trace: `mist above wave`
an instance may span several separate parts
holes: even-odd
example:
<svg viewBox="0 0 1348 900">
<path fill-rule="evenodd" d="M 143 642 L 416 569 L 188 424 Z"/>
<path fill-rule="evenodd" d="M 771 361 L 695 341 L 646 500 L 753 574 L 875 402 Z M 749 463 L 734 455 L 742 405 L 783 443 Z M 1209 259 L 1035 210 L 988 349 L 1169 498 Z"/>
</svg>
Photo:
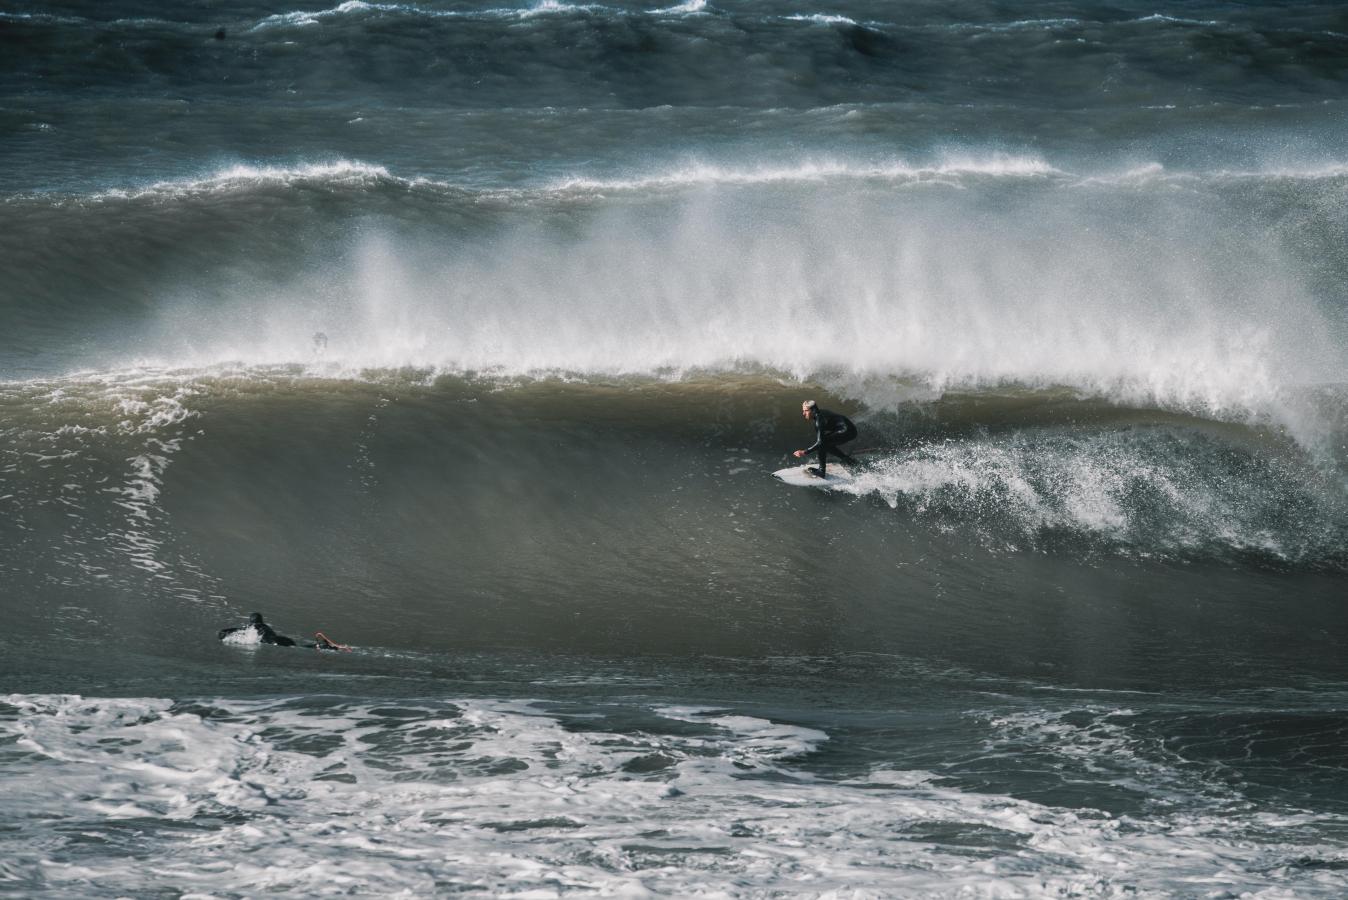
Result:
<svg viewBox="0 0 1348 900">
<path fill-rule="evenodd" d="M 1288 427 L 1307 445 L 1332 444 L 1339 427 L 1306 392 L 1348 382 L 1348 333 L 1333 273 L 1348 266 L 1333 237 L 1343 219 L 1341 162 L 1271 159 L 1265 170 L 1179 171 L 1155 164 L 1081 169 L 1032 154 L 965 150 L 905 158 L 705 159 L 545 181 L 517 188 L 475 189 L 354 160 L 227 167 L 201 175 L 75 197 L 28 198 L 11 207 L 33 220 L 10 239 L 38 262 L 15 268 L 19 297 L 44 298 L 27 311 L 36 342 L 61 336 L 53 312 L 112 289 L 124 300 L 90 302 L 81 327 L 125 309 L 140 317 L 100 325 L 107 363 L 184 367 L 320 364 L 348 371 L 413 367 L 452 372 L 646 374 L 755 369 L 822 381 L 840 393 L 883 407 L 894 377 L 939 392 L 998 385 L 1061 386 L 1120 402 Z M 44 279 L 23 291 L 24 277 L 44 271 Z"/>
<path fill-rule="evenodd" d="M 659 177 L 688 188 L 653 196 L 639 188 L 656 182 L 584 184 L 585 203 L 508 204 L 472 227 L 439 232 L 368 224 L 351 231 L 336 252 L 307 261 L 286 281 L 178 287 L 143 358 L 165 365 L 270 364 L 323 360 L 353 367 L 431 366 L 460 371 L 634 373 L 757 366 L 804 378 L 832 372 L 840 389 L 875 375 L 915 376 L 935 390 L 1005 383 L 1066 386 L 1136 404 L 1168 406 L 1223 417 L 1274 416 L 1293 390 L 1345 381 L 1345 339 L 1331 299 L 1316 297 L 1292 248 L 1243 215 L 1239 203 L 1219 187 L 1199 192 L 1064 180 L 1041 160 L 994 158 L 907 169 L 956 178 L 898 188 L 864 169 L 807 166 L 791 171 L 692 170 Z M 333 177 L 386 178 L 380 170 L 335 169 Z M 632 191 L 631 199 L 602 197 L 606 190 Z M 256 172 L 236 176 L 275 179 L 276 173 Z"/>
</svg>

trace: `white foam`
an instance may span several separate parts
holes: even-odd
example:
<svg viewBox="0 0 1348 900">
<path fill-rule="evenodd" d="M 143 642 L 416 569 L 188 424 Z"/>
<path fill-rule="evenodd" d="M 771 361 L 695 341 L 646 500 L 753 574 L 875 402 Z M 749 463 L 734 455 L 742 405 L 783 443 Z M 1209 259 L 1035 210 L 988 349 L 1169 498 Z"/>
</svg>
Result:
<svg viewBox="0 0 1348 900">
<path fill-rule="evenodd" d="M 140 371 L 80 373 L 59 379 L 4 384 L 4 400 L 16 400 L 25 410 L 24 442 L 55 451 L 31 456 L 34 465 L 45 466 L 44 456 L 61 460 L 64 473 L 83 479 L 66 490 L 78 488 L 78 499 L 61 498 L 67 507 L 59 561 L 103 579 L 109 569 L 125 570 L 123 563 L 151 576 L 184 597 L 197 598 L 195 590 L 184 587 L 182 579 L 200 574 L 187 560 L 175 559 L 173 566 L 161 558 L 163 535 L 159 502 L 164 474 L 187 438 L 184 426 L 198 415 L 189 402 L 198 391 L 190 379 Z M 18 481 L 30 491 L 44 482 L 26 477 Z M 123 468 L 108 468 L 109 460 L 123 459 Z M 72 419 L 100 424 L 73 426 Z M 92 508 L 100 503 L 114 508 L 101 511 Z M 116 560 L 99 559 L 99 554 L 112 554 Z"/>
<path fill-rule="evenodd" d="M 603 192 L 634 191 L 695 186 L 781 184 L 853 180 L 919 181 L 962 176 L 983 176 L 1013 178 L 1031 178 L 1063 174 L 1038 157 L 993 153 L 982 156 L 969 154 L 953 155 L 929 164 L 916 164 L 901 160 L 873 163 L 864 163 L 839 159 L 823 158 L 782 165 L 734 166 L 695 161 L 649 174 L 625 178 L 566 178 L 552 185 L 550 190 Z"/>
<path fill-rule="evenodd" d="M 1219 26 L 1227 23 L 1214 20 L 1200 20 L 1170 16 L 1158 13 L 1132 20 L 1136 23 L 1154 23 L 1181 24 L 1203 26 Z"/>
<path fill-rule="evenodd" d="M 570 13 L 602 11 L 622 15 L 624 10 L 599 4 L 567 3 L 562 0 L 540 0 L 527 6 L 468 9 L 440 9 L 409 4 L 391 4 L 371 3 L 364 0 L 348 0 L 332 8 L 316 11 L 299 11 L 268 16 L 253 27 L 254 31 L 279 28 L 316 26 L 339 17 L 357 14 L 380 13 L 395 13 L 411 17 L 434 19 L 450 18 L 455 19 L 506 19 L 527 20 L 536 17 Z M 698 14 L 706 9 L 706 0 L 690 0 L 672 7 L 649 11 L 654 15 Z"/>
<path fill-rule="evenodd" d="M 1133 767 L 1131 775 L 1186 803 L 1123 819 L 1096 810 L 1057 808 L 1004 795 L 959 791 L 931 772 L 879 766 L 867 775 L 833 782 L 795 767 L 792 760 L 822 740 L 818 731 L 710 710 L 670 709 L 663 714 L 707 727 L 690 735 L 573 730 L 528 703 L 485 700 L 395 704 L 422 708 L 413 715 L 382 716 L 377 705 L 342 703 L 313 708 L 302 701 L 213 701 L 209 718 L 159 700 L 10 695 L 0 730 L 14 741 L 0 785 L 0 822 L 25 822 L 7 841 L 8 880 L 22 890 L 142 895 L 171 890 L 203 894 L 432 893 L 453 890 L 475 896 L 550 896 L 567 892 L 620 896 L 848 896 L 1053 897 L 1074 894 L 1169 896 L 1211 882 L 1235 892 L 1334 892 L 1348 887 L 1339 870 L 1302 871 L 1278 861 L 1341 856 L 1323 830 L 1343 827 L 1338 818 L 1205 801 L 1167 761 Z M 994 738 L 1019 747 L 1042 731 L 1041 750 L 1078 766 L 1075 752 L 1131 754 L 1126 737 L 1107 721 L 1088 731 L 1028 715 L 989 722 Z"/>
<path fill-rule="evenodd" d="M 1305 181 L 1335 180 L 1348 177 L 1348 163 L 1335 160 L 1290 162 L 1271 161 L 1262 166 L 1240 169 L 1227 168 L 1199 170 L 1171 169 L 1158 162 L 1143 163 L 1118 172 L 1107 172 L 1076 176 L 1078 184 L 1085 185 L 1143 183 L 1168 181 L 1180 184 L 1206 183 L 1219 184 L 1224 181 L 1254 181 L 1267 182 L 1276 180 Z M 1147 108 L 1175 109 L 1175 106 Z"/>
<path fill-rule="evenodd" d="M 999 526 L 998 534 L 1037 547 L 1044 532 L 1063 532 L 1118 543 L 1147 556 L 1200 550 L 1257 551 L 1290 560 L 1332 551 L 1342 506 L 1327 486 L 1320 492 L 1305 481 L 1314 474 L 1270 470 L 1262 476 L 1249 473 L 1234 478 L 1205 461 L 1164 452 L 1165 435 L 1129 432 L 1073 438 L 1056 435 L 1052 439 L 1023 435 L 1002 439 L 971 439 L 927 444 L 875 458 L 839 491 L 883 498 L 892 508 L 902 505 L 918 514 Z M 1270 533 L 1267 522 L 1300 489 L 1313 499 L 1295 526 Z M 1203 452 L 1192 437 L 1184 439 L 1189 453 Z"/>
<path fill-rule="evenodd" d="M 706 0 L 688 0 L 686 2 L 670 7 L 653 10 L 651 14 L 658 15 L 671 15 L 694 14 L 706 12 L 707 4 Z"/>
<path fill-rule="evenodd" d="M 20 13 L 8 11 L 0 11 L 0 21 L 24 21 L 39 22 L 47 24 L 84 24 L 90 21 L 84 18 L 38 13 Z"/>
<path fill-rule="evenodd" d="M 855 20 L 845 16 L 834 14 L 829 14 L 818 13 L 814 14 L 796 14 L 785 18 L 790 21 L 804 21 L 816 24 L 834 25 L 838 24 L 851 25 L 856 25 Z"/>
<path fill-rule="evenodd" d="M 262 642 L 262 633 L 251 625 L 228 633 L 220 639 L 224 644 L 239 646 L 260 646 Z"/>
<path fill-rule="evenodd" d="M 254 30 L 276 27 L 299 27 L 319 25 L 326 19 L 363 12 L 422 12 L 415 7 L 399 4 L 384 4 L 365 2 L 365 0 L 346 0 L 333 8 L 311 12 L 300 11 L 273 15 L 267 17 L 254 26 Z"/>
<path fill-rule="evenodd" d="M 382 180 L 394 180 L 385 167 L 355 161 L 339 160 L 333 162 L 300 164 L 289 166 L 260 166 L 241 164 L 228 167 L 204 177 L 160 181 L 141 188 L 115 188 L 92 195 L 89 199 L 96 201 L 115 199 L 137 199 L 149 197 L 176 199 L 204 193 L 255 188 L 268 185 L 289 185 L 306 182 L 322 182 L 330 184 L 356 184 Z"/>
<path fill-rule="evenodd" d="M 1073 18 L 1044 18 L 1036 19 L 1015 20 L 1008 22 L 960 22 L 949 24 L 917 24 L 905 27 L 918 31 L 996 33 L 1073 27 L 1087 25 L 1098 25 L 1098 22 Z"/>
<path fill-rule="evenodd" d="M 601 10 L 606 8 L 596 4 L 572 4 L 566 3 L 561 0 L 539 0 L 534 5 L 522 10 L 512 10 L 506 12 L 512 12 L 522 18 L 528 18 L 541 15 L 549 15 L 588 11 Z"/>
</svg>

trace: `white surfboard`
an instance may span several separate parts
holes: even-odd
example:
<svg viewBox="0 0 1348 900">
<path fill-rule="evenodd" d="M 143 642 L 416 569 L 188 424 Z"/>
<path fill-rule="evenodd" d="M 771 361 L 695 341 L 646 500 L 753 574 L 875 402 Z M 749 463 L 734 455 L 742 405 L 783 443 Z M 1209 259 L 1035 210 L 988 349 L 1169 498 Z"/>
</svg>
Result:
<svg viewBox="0 0 1348 900">
<path fill-rule="evenodd" d="M 807 465 L 786 468 L 773 472 L 773 476 L 792 486 L 815 487 L 829 489 L 837 488 L 851 484 L 855 479 L 854 475 L 844 466 L 836 464 L 830 464 L 826 470 L 826 476 L 822 478 L 806 473 Z"/>
</svg>

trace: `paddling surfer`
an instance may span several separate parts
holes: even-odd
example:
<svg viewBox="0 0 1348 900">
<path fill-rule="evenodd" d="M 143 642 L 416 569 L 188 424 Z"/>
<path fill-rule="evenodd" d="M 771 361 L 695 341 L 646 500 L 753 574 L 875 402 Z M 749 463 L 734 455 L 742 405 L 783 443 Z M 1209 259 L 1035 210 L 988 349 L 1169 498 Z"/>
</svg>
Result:
<svg viewBox="0 0 1348 900">
<path fill-rule="evenodd" d="M 278 633 L 267 624 L 260 613 L 255 612 L 250 615 L 248 624 L 221 629 L 218 633 L 218 638 L 223 641 L 231 636 L 251 630 L 257 633 L 260 642 L 280 646 L 292 647 L 296 646 L 323 651 L 333 651 L 352 652 L 350 646 L 333 641 L 322 632 L 316 632 L 314 643 L 297 643 L 294 639 Z"/>
<path fill-rule="evenodd" d="M 802 415 L 806 419 L 814 422 L 816 429 L 816 441 L 808 448 L 794 451 L 793 455 L 798 459 L 818 450 L 818 466 L 808 467 L 804 470 L 807 474 L 825 478 L 827 457 L 830 453 L 846 462 L 856 462 L 853 458 L 839 449 L 838 445 L 848 442 L 856 438 L 857 430 L 854 424 L 845 416 L 820 408 L 813 399 L 802 402 Z"/>
<path fill-rule="evenodd" d="M 265 623 L 261 614 L 255 612 L 250 614 L 249 624 L 221 629 L 218 634 L 218 639 L 223 640 L 232 635 L 244 632 L 251 629 L 258 634 L 260 642 L 282 646 L 296 646 L 296 642 L 291 638 L 276 632 L 270 626 Z"/>
</svg>

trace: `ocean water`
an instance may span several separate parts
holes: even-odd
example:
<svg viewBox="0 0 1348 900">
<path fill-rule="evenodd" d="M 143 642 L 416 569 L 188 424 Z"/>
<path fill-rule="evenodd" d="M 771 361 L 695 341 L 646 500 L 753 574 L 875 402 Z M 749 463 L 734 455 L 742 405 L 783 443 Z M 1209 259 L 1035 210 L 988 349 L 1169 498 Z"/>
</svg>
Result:
<svg viewBox="0 0 1348 900">
<path fill-rule="evenodd" d="M 1343 897 L 1348 890 L 1348 9 L 1343 4 L 1118 0 L 653 3 L 23 2 L 0 7 L 0 803 L 0 895 L 72 897 L 432 896 L 521 897 Z M 856 420 L 863 465 L 846 491 L 792 489 L 769 476 L 813 437 L 798 404 L 809 397 Z M 331 654 L 215 636 L 255 612 L 303 643 L 319 630 L 355 649 Z"/>
</svg>

